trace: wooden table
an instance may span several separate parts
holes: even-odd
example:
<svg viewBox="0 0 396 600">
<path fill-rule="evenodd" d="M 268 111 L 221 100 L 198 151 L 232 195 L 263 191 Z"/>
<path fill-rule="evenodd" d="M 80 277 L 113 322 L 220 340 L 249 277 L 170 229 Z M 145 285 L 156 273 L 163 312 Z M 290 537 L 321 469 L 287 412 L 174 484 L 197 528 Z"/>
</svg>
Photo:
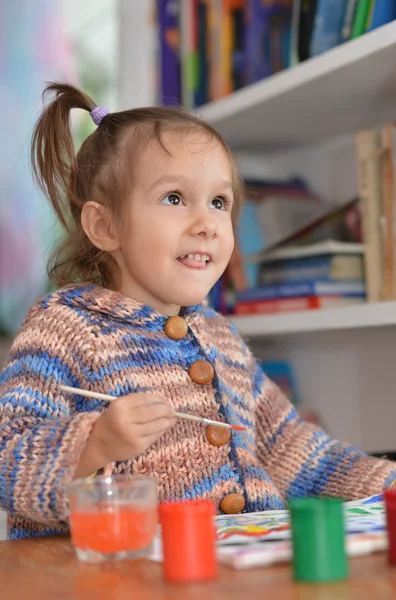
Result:
<svg viewBox="0 0 396 600">
<path fill-rule="evenodd" d="M 237 600 L 375 600 L 396 598 L 396 568 L 388 568 L 385 554 L 378 554 L 367 557 L 352 559 L 351 564 L 351 576 L 349 581 L 332 584 L 297 584 L 292 581 L 290 567 L 286 566 L 237 571 L 222 567 L 217 581 L 204 584 L 184 585 L 168 584 L 163 580 L 161 565 L 142 560 L 100 565 L 81 564 L 76 560 L 72 546 L 67 537 L 37 539 L 0 542 L 0 600 L 89 600 L 93 599 L 128 600 Z"/>
</svg>

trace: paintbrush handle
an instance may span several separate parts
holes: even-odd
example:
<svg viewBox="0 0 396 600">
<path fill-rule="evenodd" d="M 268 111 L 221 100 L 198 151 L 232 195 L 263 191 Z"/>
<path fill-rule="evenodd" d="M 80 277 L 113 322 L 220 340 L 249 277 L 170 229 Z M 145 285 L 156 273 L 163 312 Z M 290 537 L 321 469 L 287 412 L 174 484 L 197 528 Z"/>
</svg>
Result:
<svg viewBox="0 0 396 600">
<path fill-rule="evenodd" d="M 232 428 L 232 426 L 227 423 L 212 420 L 202 417 L 191 414 L 180 412 L 175 412 L 176 417 L 188 420 L 200 422 L 205 424 L 218 426 L 228 428 Z"/>
<path fill-rule="evenodd" d="M 117 399 L 117 397 L 112 396 L 98 392 L 94 392 L 73 387 L 64 385 L 60 385 L 59 388 L 64 391 L 69 393 L 86 397 L 91 398 L 98 399 L 111 402 Z"/>
<path fill-rule="evenodd" d="M 118 398 L 106 394 L 85 390 L 64 385 L 60 385 L 59 388 L 63 391 L 73 394 L 82 396 L 111 402 Z M 180 412 L 175 412 L 176 417 L 188 420 L 195 421 L 222 427 L 228 428 L 232 428 L 232 426 L 228 424 L 223 422 L 215 421 L 191 414 Z"/>
</svg>

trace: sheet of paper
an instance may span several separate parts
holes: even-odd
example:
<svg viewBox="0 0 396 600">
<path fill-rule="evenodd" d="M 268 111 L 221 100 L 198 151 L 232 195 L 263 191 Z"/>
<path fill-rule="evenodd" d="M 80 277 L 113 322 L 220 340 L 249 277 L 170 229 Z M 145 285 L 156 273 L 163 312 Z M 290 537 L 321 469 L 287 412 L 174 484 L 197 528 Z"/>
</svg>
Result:
<svg viewBox="0 0 396 600">
<path fill-rule="evenodd" d="M 235 515 L 222 515 L 215 518 L 217 533 L 217 552 L 219 562 L 235 569 L 244 569 L 275 564 L 290 561 L 292 557 L 290 518 L 288 510 L 278 510 L 255 513 L 250 513 Z M 349 556 L 357 556 L 387 550 L 386 520 L 382 494 L 355 501 L 345 503 L 346 549 Z M 150 559 L 157 562 L 162 562 L 162 551 L 161 536 L 159 531 L 153 547 Z"/>
<path fill-rule="evenodd" d="M 222 515 L 216 517 L 216 525 L 219 545 L 236 544 L 246 544 L 264 540 L 279 540 L 290 539 L 291 534 L 290 527 L 290 516 L 287 510 L 278 510 L 253 513 L 246 513 L 235 515 Z M 370 533 L 386 531 L 385 513 L 382 494 L 356 501 L 345 503 L 345 523 L 347 533 Z"/>
</svg>

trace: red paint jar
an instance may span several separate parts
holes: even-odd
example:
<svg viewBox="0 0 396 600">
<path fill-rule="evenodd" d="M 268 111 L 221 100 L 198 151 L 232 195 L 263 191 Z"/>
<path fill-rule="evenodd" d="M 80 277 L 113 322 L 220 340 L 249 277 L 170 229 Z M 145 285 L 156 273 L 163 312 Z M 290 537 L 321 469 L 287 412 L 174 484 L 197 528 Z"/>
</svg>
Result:
<svg viewBox="0 0 396 600">
<path fill-rule="evenodd" d="M 162 530 L 165 580 L 172 582 L 183 582 L 202 581 L 214 579 L 218 572 L 215 543 L 216 533 L 214 522 L 215 509 L 213 501 L 204 501 L 187 500 L 160 504 L 160 519 Z"/>
<path fill-rule="evenodd" d="M 387 527 L 388 539 L 388 560 L 390 565 L 396 565 L 396 488 L 394 489 L 389 489 L 384 491 L 384 500 L 386 512 Z"/>
</svg>

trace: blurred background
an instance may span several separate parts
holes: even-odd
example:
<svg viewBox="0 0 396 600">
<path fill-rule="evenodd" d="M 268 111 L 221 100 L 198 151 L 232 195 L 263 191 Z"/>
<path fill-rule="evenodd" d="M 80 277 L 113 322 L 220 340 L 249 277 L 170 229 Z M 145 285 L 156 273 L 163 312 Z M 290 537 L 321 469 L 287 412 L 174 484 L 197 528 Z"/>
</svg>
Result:
<svg viewBox="0 0 396 600">
<path fill-rule="evenodd" d="M 117 0 L 95 0 L 84 2 L 76 0 L 16 0 L 5 0 L 0 6 L 1 48 L 1 64 L 0 102 L 3 128 L 0 144 L 0 187 L 1 191 L 0 214 L 0 332 L 5 336 L 15 334 L 26 311 L 34 301 L 49 289 L 45 266 L 49 250 L 60 233 L 44 199 L 33 184 L 29 159 L 30 139 L 34 122 L 42 107 L 41 95 L 47 81 L 66 80 L 80 85 L 106 106 L 116 107 L 118 91 L 117 87 L 119 44 L 118 39 L 119 21 Z M 76 143 L 92 130 L 89 116 L 76 111 Z"/>
</svg>

